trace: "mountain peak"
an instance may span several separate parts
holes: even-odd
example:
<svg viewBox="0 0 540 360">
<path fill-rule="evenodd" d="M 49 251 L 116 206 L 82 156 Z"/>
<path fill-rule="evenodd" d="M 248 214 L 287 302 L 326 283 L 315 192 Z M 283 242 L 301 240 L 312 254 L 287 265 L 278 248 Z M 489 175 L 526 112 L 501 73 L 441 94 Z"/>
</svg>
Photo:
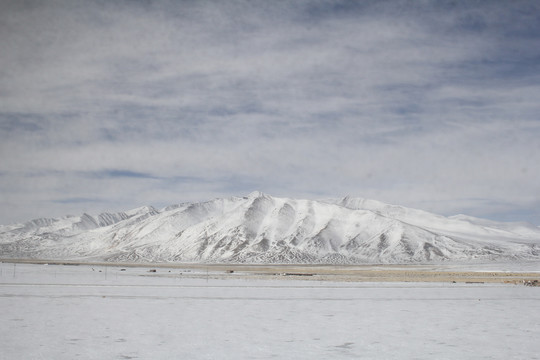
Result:
<svg viewBox="0 0 540 360">
<path fill-rule="evenodd" d="M 270 196 L 260 191 L 254 191 L 247 195 L 247 197 L 250 199 L 253 199 L 261 197 L 270 197 Z"/>
<path fill-rule="evenodd" d="M 3 257 L 65 259 L 86 257 L 114 261 L 124 261 L 276 263 L 344 263 L 350 264 L 452 262 L 484 261 L 504 259 L 540 260 L 540 229 L 516 224 L 491 222 L 473 218 L 449 218 L 422 211 L 349 196 L 339 199 L 321 201 L 283 198 L 275 198 L 256 190 L 247 197 L 220 199 L 177 207 L 175 211 L 158 211 L 149 205 L 120 213 L 102 213 L 97 218 L 86 215 L 71 218 L 38 220 L 15 227 L 0 227 L 0 253 Z"/>
<path fill-rule="evenodd" d="M 129 210 L 125 212 L 129 217 L 137 215 L 146 215 L 144 214 L 154 215 L 158 213 L 158 212 L 154 207 L 149 205 L 145 205 L 140 207 Z"/>
</svg>

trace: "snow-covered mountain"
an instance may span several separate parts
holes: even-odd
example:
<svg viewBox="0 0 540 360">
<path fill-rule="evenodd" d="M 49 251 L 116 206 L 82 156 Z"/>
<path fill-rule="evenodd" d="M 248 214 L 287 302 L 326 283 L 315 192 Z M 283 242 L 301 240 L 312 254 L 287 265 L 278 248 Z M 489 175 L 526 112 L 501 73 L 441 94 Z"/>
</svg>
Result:
<svg viewBox="0 0 540 360">
<path fill-rule="evenodd" d="M 162 262 L 228 262 L 251 263 L 391 263 L 466 262 L 474 260 L 540 260 L 540 228 L 526 223 L 500 223 L 461 215 L 449 218 L 422 211 L 359 198 L 346 198 L 320 201 L 277 198 L 255 191 L 246 197 L 234 197 L 198 203 L 185 203 L 158 210 L 148 206 L 121 213 L 107 213 L 94 216 L 86 214 L 53 219 L 39 219 L 20 224 L 0 226 L 0 258 L 27 258 Z"/>
</svg>

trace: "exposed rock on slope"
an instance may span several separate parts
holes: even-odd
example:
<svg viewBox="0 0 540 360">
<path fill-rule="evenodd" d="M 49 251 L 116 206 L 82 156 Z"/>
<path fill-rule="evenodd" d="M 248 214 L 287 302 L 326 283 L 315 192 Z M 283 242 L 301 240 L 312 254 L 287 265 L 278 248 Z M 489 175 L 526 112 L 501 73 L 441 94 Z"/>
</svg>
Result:
<svg viewBox="0 0 540 360">
<path fill-rule="evenodd" d="M 103 214 L 96 217 L 86 214 L 79 217 L 70 216 L 58 219 L 40 219 L 21 224 L 0 226 L 0 257 L 63 259 L 103 259 L 113 261 L 143 261 L 281 263 L 418 263 L 445 261 L 466 262 L 471 260 L 540 259 L 540 228 L 521 223 L 499 223 L 463 216 L 448 218 L 421 211 L 358 198 L 319 201 L 276 198 L 256 192 L 247 196 L 170 206 L 160 211 L 150 207 L 144 207 L 121 213 Z"/>
</svg>

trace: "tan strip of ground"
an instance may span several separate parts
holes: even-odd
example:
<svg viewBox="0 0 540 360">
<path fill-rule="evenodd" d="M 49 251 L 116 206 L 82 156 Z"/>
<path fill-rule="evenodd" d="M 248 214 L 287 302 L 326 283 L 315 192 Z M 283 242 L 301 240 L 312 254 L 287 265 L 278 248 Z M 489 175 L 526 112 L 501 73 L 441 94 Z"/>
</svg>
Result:
<svg viewBox="0 0 540 360">
<path fill-rule="evenodd" d="M 232 275 L 253 278 L 261 278 L 330 281 L 363 282 L 445 282 L 468 283 L 499 283 L 520 284 L 537 280 L 540 284 L 540 272 L 469 271 L 456 270 L 456 266 L 450 265 L 444 271 L 445 265 L 307 265 L 272 265 L 234 264 L 205 264 L 183 263 L 129 263 L 89 262 L 54 260 L 16 259 L 3 259 L 2 262 L 11 263 L 23 263 L 69 265 L 83 265 L 121 267 L 144 267 L 158 269 L 152 276 L 169 276 L 163 269 L 197 270 L 199 274 L 183 273 L 191 277 L 208 276 L 200 273 L 206 271 L 213 277 L 227 277 Z"/>
<path fill-rule="evenodd" d="M 244 265 L 240 266 L 230 265 L 226 266 L 222 265 L 207 266 L 203 265 L 197 269 L 207 268 L 215 274 L 215 271 L 234 272 L 261 277 L 283 278 L 303 280 L 316 280 L 358 282 L 445 282 L 468 283 L 504 283 L 521 284 L 526 281 L 540 280 L 540 273 L 521 272 L 473 271 L 441 271 L 426 269 L 416 270 L 417 266 L 411 265 L 411 270 L 407 270 L 407 265 L 403 265 L 398 269 L 387 269 L 388 266 L 316 266 L 288 266 L 276 265 L 254 266 Z"/>
</svg>

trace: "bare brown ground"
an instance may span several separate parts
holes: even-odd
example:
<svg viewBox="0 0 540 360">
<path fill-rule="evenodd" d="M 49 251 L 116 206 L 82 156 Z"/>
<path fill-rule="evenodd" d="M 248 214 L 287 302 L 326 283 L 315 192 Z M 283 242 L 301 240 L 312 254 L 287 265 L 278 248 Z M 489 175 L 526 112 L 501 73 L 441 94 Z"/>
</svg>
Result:
<svg viewBox="0 0 540 360">
<path fill-rule="evenodd" d="M 287 279 L 329 281 L 362 282 L 445 282 L 468 283 L 498 283 L 521 284 L 525 281 L 540 281 L 540 272 L 473 271 L 468 270 L 459 270 L 459 266 L 453 265 L 317 265 L 283 265 L 223 264 L 165 263 L 123 263 L 101 262 L 88 262 L 53 260 L 4 259 L 0 261 L 12 263 L 23 263 L 69 265 L 83 265 L 125 267 L 144 267 L 158 269 L 155 273 L 156 276 L 168 276 L 164 269 L 178 269 L 185 270 L 184 274 L 191 277 L 208 276 L 223 278 L 231 276 L 247 278 Z M 462 266 L 467 269 L 468 265 Z"/>
</svg>

